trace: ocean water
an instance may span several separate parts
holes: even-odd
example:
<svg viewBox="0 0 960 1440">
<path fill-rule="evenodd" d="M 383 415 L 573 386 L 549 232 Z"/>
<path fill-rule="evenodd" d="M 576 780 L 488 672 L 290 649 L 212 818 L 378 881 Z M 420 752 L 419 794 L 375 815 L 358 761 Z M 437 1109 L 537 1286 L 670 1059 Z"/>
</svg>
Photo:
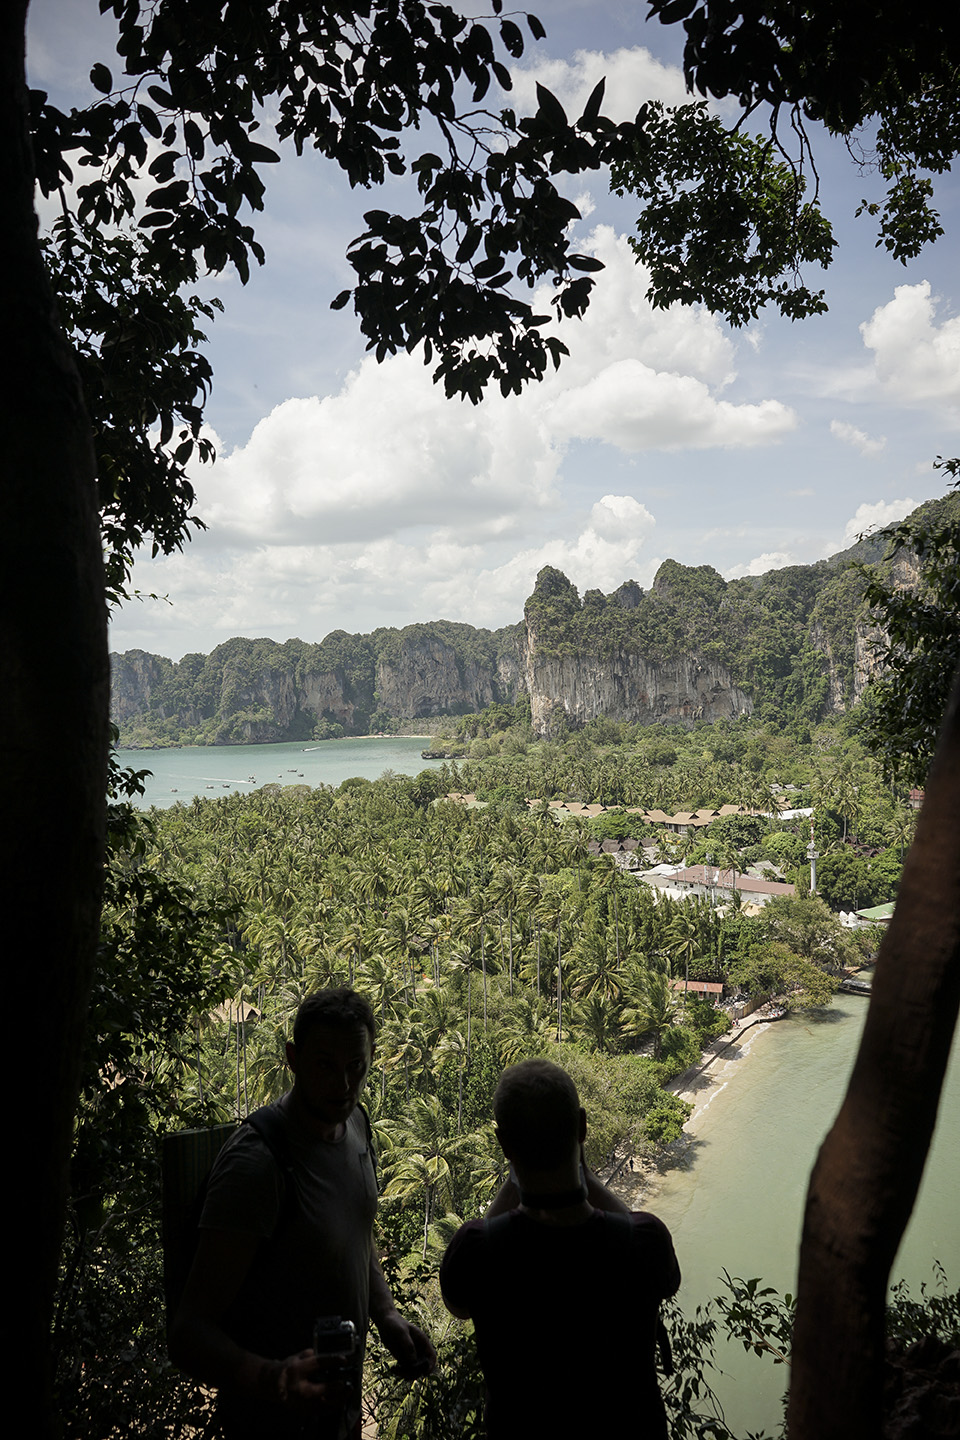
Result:
<svg viewBox="0 0 960 1440">
<path fill-rule="evenodd" d="M 145 793 L 136 803 L 142 808 L 167 808 L 179 802 L 188 802 L 196 795 L 211 797 L 237 791 L 247 794 L 268 783 L 287 785 L 338 785 L 351 776 L 361 776 L 373 780 L 389 770 L 402 774 L 419 774 L 423 769 L 436 768 L 443 762 L 422 760 L 421 752 L 429 743 L 429 737 L 377 737 L 264 745 L 195 747 L 117 751 L 120 764 L 126 768 L 152 772 L 145 778 Z"/>
<path fill-rule="evenodd" d="M 681 1164 L 667 1172 L 658 1188 L 643 1204 L 663 1219 L 673 1234 L 683 1277 L 679 1299 L 685 1314 L 723 1290 L 722 1271 L 743 1279 L 758 1277 L 781 1292 L 796 1293 L 796 1267 L 807 1183 L 816 1155 L 842 1101 L 868 1005 L 865 998 L 837 994 L 829 1012 L 792 1015 L 745 1042 L 750 1052 L 718 1068 L 706 1109 L 695 1123 Z M 957 1141 L 960 1112 L 960 1040 L 955 1039 L 936 1129 L 917 1203 L 892 1271 L 892 1280 L 906 1279 L 917 1299 L 921 1283 L 932 1284 L 934 1259 L 943 1264 L 952 1290 L 960 1284 L 960 1146 Z M 725 1348 L 720 1359 L 724 1374 L 714 1384 L 735 1435 L 763 1427 L 772 1435 L 781 1417 L 780 1398 L 788 1379 L 785 1368 L 748 1354 L 738 1345 Z"/>
</svg>

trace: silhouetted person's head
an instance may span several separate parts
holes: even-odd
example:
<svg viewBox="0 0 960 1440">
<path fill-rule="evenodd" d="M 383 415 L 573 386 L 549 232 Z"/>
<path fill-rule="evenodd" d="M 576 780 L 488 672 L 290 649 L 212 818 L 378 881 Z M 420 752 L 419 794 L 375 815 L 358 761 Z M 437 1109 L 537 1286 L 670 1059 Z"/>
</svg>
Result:
<svg viewBox="0 0 960 1440">
<path fill-rule="evenodd" d="M 574 1082 L 562 1068 L 546 1060 L 528 1060 L 507 1068 L 502 1075 L 495 1093 L 493 1105 L 498 1139 L 505 1154 L 518 1169 L 546 1172 L 579 1164 L 579 1147 L 585 1133 L 585 1117 Z"/>
<path fill-rule="evenodd" d="M 295 1046 L 301 1045 L 310 1031 L 317 1025 L 340 1031 L 362 1028 L 368 1031 L 372 1050 L 376 1039 L 376 1024 L 373 1010 L 367 998 L 348 987 L 328 987 L 314 992 L 306 997 L 299 1006 L 294 1022 L 292 1039 Z"/>
<path fill-rule="evenodd" d="M 287 1064 L 295 1079 L 289 1102 L 292 1112 L 320 1138 L 335 1140 L 341 1138 L 347 1121 L 357 1105 L 372 1062 L 375 1036 L 374 1016 L 368 1001 L 351 989 L 340 987 L 317 991 L 303 1001 L 294 1020 L 293 1039 L 286 1044 Z"/>
</svg>

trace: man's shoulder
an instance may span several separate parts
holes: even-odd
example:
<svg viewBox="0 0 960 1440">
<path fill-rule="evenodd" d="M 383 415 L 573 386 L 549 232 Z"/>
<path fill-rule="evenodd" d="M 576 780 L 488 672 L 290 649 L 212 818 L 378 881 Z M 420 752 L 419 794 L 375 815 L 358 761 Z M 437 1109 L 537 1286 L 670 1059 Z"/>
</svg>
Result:
<svg viewBox="0 0 960 1440">
<path fill-rule="evenodd" d="M 238 1127 L 219 1153 L 210 1174 L 200 1222 L 201 1229 L 237 1230 L 264 1235 L 272 1234 L 282 1203 L 285 1186 L 284 1173 L 290 1162 L 287 1156 L 288 1139 L 287 1118 L 279 1101 L 256 1112 Z"/>
<path fill-rule="evenodd" d="M 671 1241 L 670 1231 L 663 1221 L 657 1216 L 651 1212 L 633 1211 L 628 1217 L 632 1224 L 635 1235 Z"/>
<path fill-rule="evenodd" d="M 481 1252 L 486 1228 L 483 1219 L 468 1221 L 458 1229 L 448 1244 L 441 1262 L 439 1276 L 441 1291 L 446 1302 L 456 1307 L 470 1304 L 478 1273 L 482 1273 L 483 1266 Z"/>
</svg>

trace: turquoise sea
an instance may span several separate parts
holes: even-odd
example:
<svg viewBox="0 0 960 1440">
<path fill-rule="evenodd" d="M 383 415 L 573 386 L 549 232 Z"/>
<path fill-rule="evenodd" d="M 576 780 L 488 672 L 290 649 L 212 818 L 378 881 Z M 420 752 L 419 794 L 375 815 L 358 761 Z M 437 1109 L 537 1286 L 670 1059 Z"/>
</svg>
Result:
<svg viewBox="0 0 960 1440">
<path fill-rule="evenodd" d="M 694 1119 L 689 1139 L 677 1143 L 682 1157 L 650 1194 L 644 1206 L 659 1215 L 672 1230 L 683 1276 L 679 1299 L 686 1314 L 723 1291 L 722 1271 L 746 1280 L 758 1276 L 781 1292 L 796 1293 L 796 1265 L 807 1183 L 820 1145 L 842 1101 L 867 1011 L 865 998 L 837 994 L 829 1011 L 794 1014 L 759 1033 L 748 1031 L 730 1060 L 715 1067 L 701 1119 Z M 960 1118 L 960 1039 L 957 1035 L 943 1091 L 938 1122 L 917 1203 L 892 1270 L 891 1281 L 905 1279 L 918 1300 L 921 1285 L 931 1286 L 935 1259 L 945 1268 L 951 1290 L 960 1285 L 960 1146 L 957 1141 Z M 710 1377 L 736 1435 L 764 1428 L 773 1435 L 781 1417 L 780 1400 L 787 1378 L 784 1371 L 732 1344 L 721 1348 L 718 1359 L 724 1373 Z"/>
<path fill-rule="evenodd" d="M 375 780 L 388 769 L 403 774 L 416 774 L 425 769 L 438 767 L 442 762 L 422 760 L 421 752 L 429 743 L 429 737 L 376 737 L 266 745 L 190 747 L 149 750 L 118 750 L 119 763 L 126 768 L 151 772 L 145 779 L 145 793 L 137 803 L 142 808 L 167 808 L 179 802 L 188 802 L 196 795 L 210 797 L 238 791 L 247 794 L 268 783 L 285 785 L 335 786 L 353 775 Z"/>
</svg>

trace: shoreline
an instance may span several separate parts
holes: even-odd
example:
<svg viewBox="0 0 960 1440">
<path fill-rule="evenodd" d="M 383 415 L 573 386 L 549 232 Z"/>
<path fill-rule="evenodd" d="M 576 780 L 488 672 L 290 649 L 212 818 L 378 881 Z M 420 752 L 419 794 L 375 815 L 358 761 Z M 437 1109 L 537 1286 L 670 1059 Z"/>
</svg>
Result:
<svg viewBox="0 0 960 1440">
<path fill-rule="evenodd" d="M 753 1052 L 755 1046 L 771 1029 L 775 1023 L 758 1015 L 756 1019 L 749 1017 L 735 1035 L 729 1033 L 712 1042 L 702 1053 L 699 1061 L 676 1077 L 665 1087 L 666 1091 L 693 1104 L 694 1109 L 684 1126 L 682 1134 L 655 1157 L 633 1157 L 634 1170 L 620 1169 L 608 1183 L 613 1191 L 633 1210 L 645 1209 L 660 1190 L 667 1173 L 685 1165 L 691 1147 L 709 1121 L 705 1117 L 714 1100 L 723 1093 Z"/>
<path fill-rule="evenodd" d="M 172 743 L 168 745 L 146 744 L 138 746 L 122 745 L 116 747 L 117 753 L 144 754 L 177 750 L 201 751 L 213 749 L 256 749 L 284 745 L 296 745 L 302 754 L 317 749 L 328 743 L 334 744 L 349 741 L 384 740 L 429 740 L 433 738 L 430 734 L 397 734 L 375 733 L 374 734 L 338 737 L 329 741 L 270 741 L 260 742 L 246 741 L 228 745 L 217 743 L 206 744 L 184 743 Z"/>
<path fill-rule="evenodd" d="M 702 1054 L 700 1062 L 674 1079 L 667 1088 L 669 1092 L 694 1105 L 694 1110 L 684 1126 L 684 1135 L 694 1136 L 699 1133 L 702 1118 L 713 1102 L 726 1088 L 737 1072 L 739 1066 L 749 1058 L 757 1041 L 769 1032 L 774 1021 L 759 1017 L 740 1026 L 736 1034 L 727 1034 L 712 1042 Z M 683 1146 L 683 1135 L 673 1144 Z"/>
</svg>

